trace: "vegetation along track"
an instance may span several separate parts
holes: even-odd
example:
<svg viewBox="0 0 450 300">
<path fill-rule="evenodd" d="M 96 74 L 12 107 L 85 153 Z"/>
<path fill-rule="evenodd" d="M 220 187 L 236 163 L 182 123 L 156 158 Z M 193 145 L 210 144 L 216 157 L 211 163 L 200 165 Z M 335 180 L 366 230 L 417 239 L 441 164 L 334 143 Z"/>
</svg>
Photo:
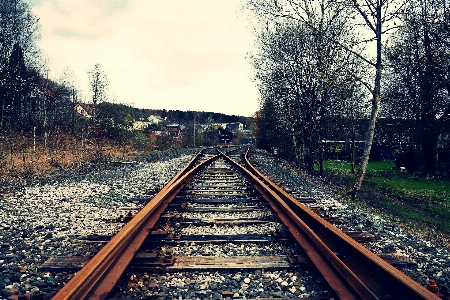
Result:
<svg viewBox="0 0 450 300">
<path fill-rule="evenodd" d="M 252 167 L 243 151 L 224 153 L 214 149 L 208 149 L 201 152 L 137 213 L 52 299 L 95 299 L 148 298 L 157 297 L 201 299 L 251 298 L 366 299 L 441 299 L 437 296 L 355 241 L 370 238 L 361 233 L 344 233 L 314 212 L 313 199 L 292 197 Z"/>
</svg>

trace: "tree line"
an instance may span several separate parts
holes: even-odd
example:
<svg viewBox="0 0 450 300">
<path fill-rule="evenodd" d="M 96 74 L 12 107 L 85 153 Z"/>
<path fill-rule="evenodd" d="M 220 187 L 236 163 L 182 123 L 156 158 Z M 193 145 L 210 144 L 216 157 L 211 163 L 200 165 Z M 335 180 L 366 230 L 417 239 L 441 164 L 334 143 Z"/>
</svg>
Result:
<svg viewBox="0 0 450 300">
<path fill-rule="evenodd" d="M 74 91 L 62 82 L 58 82 L 47 79 L 48 70 L 46 69 L 45 60 L 37 47 L 37 42 L 39 38 L 39 28 L 38 19 L 32 12 L 29 4 L 19 0 L 0 1 L 0 129 L 1 149 L 2 155 L 6 150 L 15 151 L 21 151 L 30 146 L 30 139 L 35 150 L 39 139 L 46 148 L 48 144 L 48 137 L 58 132 L 69 132 L 74 129 L 72 120 L 75 116 L 69 101 L 73 98 Z"/>
<path fill-rule="evenodd" d="M 359 190 L 364 177 L 376 129 L 377 117 L 391 117 L 391 130 L 395 131 L 394 127 L 401 128 L 401 146 L 398 150 L 400 156 L 413 153 L 423 174 L 427 176 L 448 172 L 436 153 L 443 149 L 449 150 L 450 87 L 450 8 L 447 0 L 343 0 L 339 1 L 323 0 L 247 0 L 247 7 L 257 15 L 256 36 L 256 50 L 251 56 L 260 92 L 260 110 L 257 114 L 259 146 L 268 150 L 277 147 L 284 156 L 296 161 L 300 167 L 311 172 L 316 164 L 322 172 L 325 149 L 329 140 L 336 139 L 336 131 L 352 145 L 357 141 L 364 140 L 364 151 L 360 158 L 358 172 L 349 194 L 355 196 Z"/>
<path fill-rule="evenodd" d="M 220 123 L 228 123 L 239 122 L 243 124 L 247 124 L 247 117 L 235 115 L 229 115 L 222 113 L 213 112 L 195 111 L 165 110 L 167 109 L 142 109 L 136 108 L 136 117 L 139 119 L 147 119 L 151 115 L 159 116 L 163 119 L 168 120 L 168 122 L 173 123 L 184 124 L 191 121 L 195 121 L 199 124 L 207 124 L 211 117 L 215 122 Z"/>
<path fill-rule="evenodd" d="M 132 108 L 125 105 L 108 103 L 107 93 L 108 81 L 104 72 L 99 64 L 95 65 L 88 73 L 91 88 L 92 116 L 88 118 L 77 113 L 76 106 L 84 102 L 76 86 L 74 74 L 67 68 L 59 80 L 48 80 L 48 71 L 45 60 L 36 45 L 39 38 L 39 28 L 38 19 L 32 12 L 29 4 L 19 0 L 10 1 L 0 1 L 0 122 L 1 158 L 13 153 L 53 149 L 76 148 L 76 144 L 83 144 L 85 140 L 90 140 L 92 144 L 100 145 L 100 141 L 107 138 L 113 138 L 119 143 L 124 143 L 126 133 L 134 120 L 134 112 Z"/>
</svg>

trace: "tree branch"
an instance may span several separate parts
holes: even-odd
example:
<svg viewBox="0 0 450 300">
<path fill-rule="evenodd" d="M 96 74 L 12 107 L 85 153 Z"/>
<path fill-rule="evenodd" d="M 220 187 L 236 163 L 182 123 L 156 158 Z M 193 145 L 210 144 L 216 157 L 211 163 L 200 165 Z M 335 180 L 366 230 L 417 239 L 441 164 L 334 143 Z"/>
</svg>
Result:
<svg viewBox="0 0 450 300">
<path fill-rule="evenodd" d="M 367 25 L 374 33 L 376 33 L 376 29 L 374 24 L 372 24 L 367 15 L 364 11 L 363 12 L 359 5 L 355 5 L 356 9 L 363 18 L 365 21 Z M 370 10 L 370 7 L 369 8 Z"/>
<path fill-rule="evenodd" d="M 368 64 L 374 67 L 376 67 L 376 64 L 372 62 L 366 58 L 364 57 L 360 54 L 344 45 L 338 41 L 334 40 L 330 40 L 330 41 L 335 43 L 339 45 L 341 47 L 348 52 L 352 53 L 353 54 Z"/>
</svg>

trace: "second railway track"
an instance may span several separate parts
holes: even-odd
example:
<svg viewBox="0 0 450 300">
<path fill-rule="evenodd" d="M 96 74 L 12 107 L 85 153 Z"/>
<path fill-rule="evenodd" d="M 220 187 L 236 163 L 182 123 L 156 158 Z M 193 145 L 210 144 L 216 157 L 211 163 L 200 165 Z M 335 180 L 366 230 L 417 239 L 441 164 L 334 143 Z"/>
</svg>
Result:
<svg viewBox="0 0 450 300">
<path fill-rule="evenodd" d="M 218 155 L 204 154 L 202 163 L 200 158 L 195 159 L 170 182 L 117 234 L 56 295 L 53 299 L 79 299 L 142 298 L 165 297 L 169 299 L 281 298 L 354 299 L 439 299 L 438 297 L 369 251 L 276 186 L 251 166 L 247 160 L 239 155 L 233 157 L 242 164 L 237 163 L 221 151 Z"/>
</svg>

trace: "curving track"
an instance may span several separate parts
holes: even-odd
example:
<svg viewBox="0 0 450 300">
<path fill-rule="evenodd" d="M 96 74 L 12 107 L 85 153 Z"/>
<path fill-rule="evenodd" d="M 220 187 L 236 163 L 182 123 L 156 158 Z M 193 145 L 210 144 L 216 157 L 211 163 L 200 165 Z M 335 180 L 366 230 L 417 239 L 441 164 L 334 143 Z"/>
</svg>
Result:
<svg viewBox="0 0 450 300">
<path fill-rule="evenodd" d="M 226 154 L 210 149 L 201 152 L 181 171 L 116 235 L 73 278 L 53 299 L 108 299 L 112 297 L 125 297 L 151 295 L 149 288 L 158 288 L 154 280 L 149 280 L 144 290 L 148 294 L 134 295 L 126 294 L 127 283 L 124 278 L 135 278 L 153 272 L 180 272 L 184 274 L 201 270 L 261 269 L 258 274 L 270 269 L 301 270 L 313 266 L 325 280 L 323 291 L 330 287 L 330 292 L 320 292 L 321 298 L 360 299 L 441 299 L 356 242 L 277 186 L 253 167 L 242 152 Z M 265 257 L 261 255 L 244 255 L 233 257 L 217 257 L 208 252 L 195 256 L 175 256 L 173 250 L 181 247 L 206 243 L 219 244 L 255 243 L 259 245 L 274 243 L 288 243 L 282 250 L 295 252 Z M 299 290 L 293 284 L 283 286 L 284 291 L 290 289 L 291 297 L 301 297 Z M 280 297 L 284 294 L 272 290 L 268 291 L 263 290 L 258 297 Z M 222 289 L 221 298 L 240 296 L 231 289 Z M 233 234 L 223 229 L 240 228 Z M 217 218 L 217 212 L 222 214 L 222 218 Z M 245 278 L 246 285 L 250 279 Z"/>
</svg>

